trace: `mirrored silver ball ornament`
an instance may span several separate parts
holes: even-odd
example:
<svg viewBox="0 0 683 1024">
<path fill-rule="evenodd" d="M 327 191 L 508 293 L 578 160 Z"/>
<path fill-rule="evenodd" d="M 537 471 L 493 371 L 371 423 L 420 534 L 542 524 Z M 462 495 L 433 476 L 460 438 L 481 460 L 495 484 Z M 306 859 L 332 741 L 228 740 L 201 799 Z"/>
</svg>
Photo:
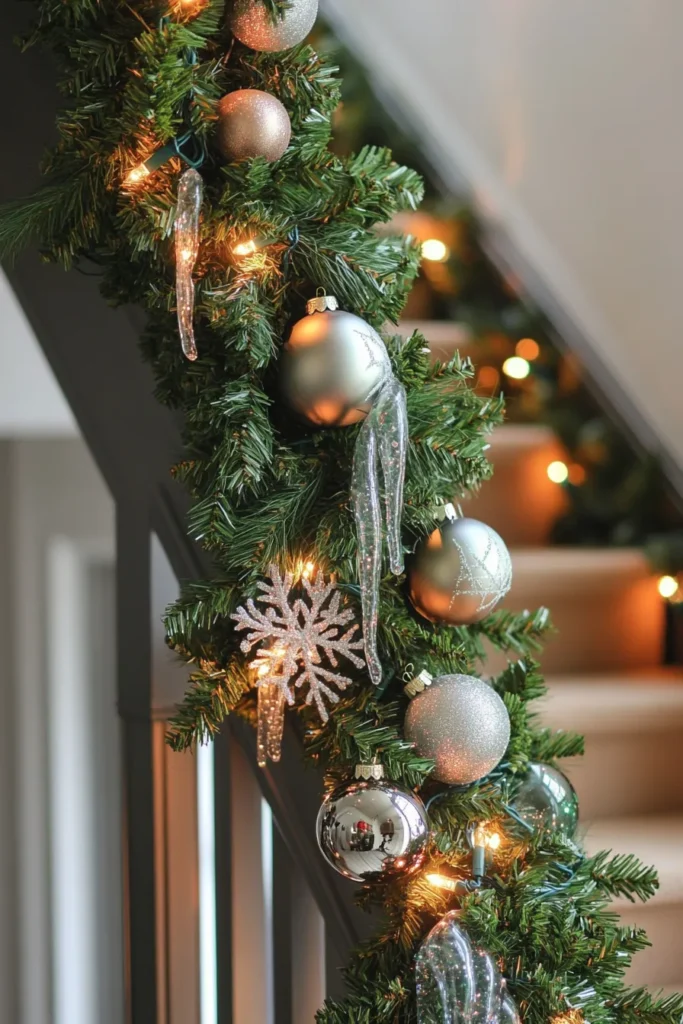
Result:
<svg viewBox="0 0 683 1024">
<path fill-rule="evenodd" d="M 218 121 L 216 127 L 216 144 L 223 157 L 230 162 L 263 157 L 270 162 L 279 159 L 288 148 L 291 137 L 291 123 L 286 107 L 274 96 L 262 90 L 244 89 L 228 93 L 218 103 Z"/>
<path fill-rule="evenodd" d="M 561 771 L 547 764 L 533 762 L 529 764 L 527 773 L 511 804 L 519 816 L 536 830 L 560 832 L 569 838 L 574 838 L 578 824 L 579 814 L 578 796 L 571 783 Z"/>
<path fill-rule="evenodd" d="M 312 29 L 318 13 L 318 0 L 289 0 L 289 5 L 282 18 L 274 20 L 269 16 L 266 6 L 261 0 L 236 0 L 229 10 L 229 26 L 235 36 L 244 44 L 257 51 L 276 52 L 291 48 L 303 41 Z"/>
<path fill-rule="evenodd" d="M 295 324 L 282 352 L 280 367 L 282 392 L 287 402 L 297 413 L 316 426 L 327 427 L 351 425 L 365 418 L 370 410 L 373 399 L 392 373 L 387 350 L 380 336 L 366 321 L 355 315 L 338 309 L 334 296 L 323 296 L 310 302 L 308 315 Z"/>
<path fill-rule="evenodd" d="M 320 848 L 327 862 L 346 877 L 357 882 L 368 882 L 415 871 L 423 861 L 429 832 L 427 813 L 423 803 L 417 795 L 381 777 L 364 779 L 360 777 L 341 786 L 327 796 L 319 811 L 316 828 Z"/>
<path fill-rule="evenodd" d="M 512 580 L 512 565 L 507 547 L 497 532 L 484 523 L 474 519 L 457 517 L 453 506 L 448 505 L 443 523 L 419 545 L 410 562 L 408 573 L 410 597 L 416 611 L 431 621 L 456 625 L 478 622 L 489 614 L 510 589 Z"/>
<path fill-rule="evenodd" d="M 404 730 L 406 739 L 414 745 L 418 755 L 436 761 L 433 777 L 439 781 L 452 785 L 470 784 L 485 776 L 497 766 L 505 754 L 510 739 L 510 721 L 504 702 L 487 682 L 476 677 L 457 674 L 440 676 L 434 679 L 425 672 L 405 688 L 409 695 L 418 691 L 411 701 L 406 716 Z"/>
</svg>

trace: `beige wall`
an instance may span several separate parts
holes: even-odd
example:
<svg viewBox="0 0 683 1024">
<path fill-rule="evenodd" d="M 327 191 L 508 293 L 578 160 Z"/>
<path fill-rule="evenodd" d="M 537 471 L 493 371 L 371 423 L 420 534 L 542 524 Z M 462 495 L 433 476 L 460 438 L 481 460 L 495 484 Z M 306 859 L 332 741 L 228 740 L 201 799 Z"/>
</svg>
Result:
<svg viewBox="0 0 683 1024">
<path fill-rule="evenodd" d="M 501 224 L 513 245 L 598 352 L 603 363 L 680 466 L 683 461 L 681 236 L 683 232 L 683 129 L 679 111 L 683 85 L 683 2 L 677 0 L 424 0 L 327 0 L 326 10 L 435 147 L 441 168 L 455 182 L 463 176 L 490 217 Z"/>
</svg>

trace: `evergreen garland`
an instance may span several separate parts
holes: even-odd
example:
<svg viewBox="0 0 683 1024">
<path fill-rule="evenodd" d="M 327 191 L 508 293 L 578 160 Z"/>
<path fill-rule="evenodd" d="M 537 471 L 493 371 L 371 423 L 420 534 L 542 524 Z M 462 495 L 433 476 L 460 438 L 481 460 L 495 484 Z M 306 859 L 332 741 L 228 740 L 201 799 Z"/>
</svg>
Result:
<svg viewBox="0 0 683 1024">
<path fill-rule="evenodd" d="M 158 399 L 180 413 L 186 455 L 174 472 L 194 496 L 189 531 L 214 557 L 216 578 L 187 585 L 166 618 L 170 646 L 192 666 L 190 688 L 170 727 L 169 742 L 179 751 L 213 736 L 229 712 L 254 719 L 253 682 L 230 617 L 274 561 L 285 567 L 306 557 L 334 575 L 352 603 L 358 604 L 355 536 L 349 502 L 350 468 L 356 429 L 314 431 L 294 421 L 279 399 L 277 361 L 288 328 L 320 284 L 378 329 L 398 319 L 420 256 L 412 242 L 377 236 L 372 226 L 418 204 L 423 190 L 417 174 L 394 163 L 388 151 L 371 147 L 344 159 L 330 152 L 331 118 L 340 98 L 336 71 L 306 45 L 275 55 L 252 52 L 234 41 L 225 27 L 225 0 L 166 5 L 150 0 L 41 0 L 30 44 L 47 46 L 57 61 L 65 105 L 58 124 L 60 140 L 44 160 L 45 184 L 40 193 L 7 206 L 0 212 L 0 254 L 6 259 L 32 243 L 66 268 L 87 262 L 100 268 L 103 293 L 114 303 L 139 303 L 148 314 L 143 350 L 155 371 Z M 506 799 L 530 760 L 552 761 L 582 752 L 582 738 L 540 728 L 530 704 L 546 691 L 533 656 L 551 626 L 547 610 L 519 614 L 497 611 L 475 627 L 433 627 L 410 610 L 401 581 L 387 575 L 382 582 L 379 645 L 388 683 L 380 692 L 359 675 L 323 728 L 310 708 L 299 711 L 307 758 L 325 771 L 327 785 L 350 777 L 355 762 L 380 756 L 389 777 L 432 798 L 430 866 L 468 875 L 466 828 L 483 818 L 500 822 L 508 840 L 491 885 L 462 898 L 462 925 L 499 960 L 526 1024 L 541 1024 L 577 1005 L 591 1024 L 673 1024 L 683 1012 L 683 997 L 658 998 L 622 985 L 631 957 L 647 943 L 642 931 L 620 927 L 608 904 L 614 895 L 647 900 L 657 887 L 655 873 L 630 856 L 585 858 L 574 844 L 556 835 L 530 835 L 507 816 Z M 407 549 L 435 526 L 435 507 L 476 488 L 490 475 L 486 436 L 503 418 L 502 400 L 482 398 L 471 389 L 473 366 L 457 357 L 446 365 L 430 365 L 423 338 L 416 334 L 406 343 L 387 337 L 394 372 L 407 389 L 410 437 L 403 530 Z M 505 760 L 488 778 L 462 792 L 431 781 L 431 763 L 419 757 L 401 735 L 406 703 L 400 680 L 411 665 L 439 672 L 480 672 L 485 640 L 511 657 L 507 669 L 493 681 L 511 716 L 512 736 Z M 348 996 L 319 1010 L 318 1024 L 415 1024 L 413 959 L 428 930 L 454 902 L 453 895 L 433 888 L 422 873 L 362 889 L 359 900 L 382 914 L 377 937 L 359 949 L 347 970 Z M 129 171 L 170 141 L 189 134 L 206 152 L 196 315 L 198 361 L 190 365 L 183 357 L 177 335 L 172 234 L 180 161 L 175 157 L 139 183 L 126 184 Z M 279 97 L 292 116 L 292 145 L 278 162 L 220 163 L 211 144 L 217 100 L 240 86 L 263 89 Z M 250 237 L 264 241 L 253 257 L 235 258 L 234 247 Z M 284 4 L 266 0 L 273 17 Z"/>
</svg>

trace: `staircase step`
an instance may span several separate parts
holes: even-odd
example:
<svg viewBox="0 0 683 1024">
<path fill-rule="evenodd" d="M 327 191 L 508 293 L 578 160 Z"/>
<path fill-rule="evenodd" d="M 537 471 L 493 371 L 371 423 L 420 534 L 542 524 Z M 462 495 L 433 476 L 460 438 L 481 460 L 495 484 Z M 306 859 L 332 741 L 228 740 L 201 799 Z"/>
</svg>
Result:
<svg viewBox="0 0 683 1024">
<path fill-rule="evenodd" d="M 634 549 L 593 549 L 557 547 L 542 549 L 518 549 L 512 551 L 513 575 L 512 589 L 502 606 L 517 611 L 545 606 L 551 609 L 552 618 L 558 632 L 550 637 L 540 659 L 546 674 L 575 674 L 646 669 L 661 662 L 664 622 L 664 606 L 650 568 L 641 551 Z M 505 660 L 494 654 L 486 663 L 490 672 L 499 671 Z"/>
<path fill-rule="evenodd" d="M 622 923 L 645 928 L 653 946 L 638 954 L 628 975 L 628 982 L 633 985 L 674 986 L 681 975 L 680 938 L 683 928 L 683 816 L 651 816 L 639 818 L 628 818 L 596 823 L 591 826 L 585 838 L 586 851 L 591 854 L 605 849 L 620 853 L 633 853 L 646 863 L 655 865 L 659 874 L 660 888 L 652 900 L 645 904 L 633 904 L 624 899 L 615 900 L 614 907 L 621 915 Z"/>
<path fill-rule="evenodd" d="M 509 546 L 537 546 L 547 542 L 554 523 L 566 508 L 567 502 L 565 490 L 551 481 L 546 473 L 549 463 L 565 458 L 564 450 L 552 431 L 543 425 L 506 424 L 493 431 L 488 455 L 494 466 L 494 476 L 484 483 L 479 493 L 462 503 L 463 511 L 467 514 L 486 522 L 499 532 Z"/>
<path fill-rule="evenodd" d="M 647 673 L 548 678 L 550 693 L 538 705 L 542 720 L 552 728 L 583 733 L 586 741 L 585 757 L 564 761 L 562 766 L 578 790 L 582 821 L 670 811 L 683 811 L 683 774 L 680 770 L 678 751 L 683 730 L 683 675 L 680 670 L 654 669 Z"/>
<path fill-rule="evenodd" d="M 405 338 L 410 337 L 414 331 L 418 331 L 425 337 L 435 361 L 446 362 L 450 360 L 457 350 L 464 356 L 473 354 L 473 342 L 471 330 L 465 325 L 456 322 L 438 321 L 404 320 L 399 324 L 398 331 Z"/>
</svg>

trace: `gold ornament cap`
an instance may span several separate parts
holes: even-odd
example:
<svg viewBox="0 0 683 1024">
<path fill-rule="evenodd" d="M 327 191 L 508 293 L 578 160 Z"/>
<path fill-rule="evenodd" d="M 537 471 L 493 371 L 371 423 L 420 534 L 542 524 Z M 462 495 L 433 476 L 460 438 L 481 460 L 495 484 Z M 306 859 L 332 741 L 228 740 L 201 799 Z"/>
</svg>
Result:
<svg viewBox="0 0 683 1024">
<path fill-rule="evenodd" d="M 382 764 L 378 763 L 372 763 L 370 764 L 357 764 L 355 768 L 355 777 L 357 780 L 362 779 L 366 781 L 372 779 L 379 781 L 384 778 L 384 768 Z"/>
<path fill-rule="evenodd" d="M 405 694 L 412 699 L 427 688 L 432 685 L 434 678 L 428 671 L 424 670 L 404 686 L 404 692 Z"/>
<path fill-rule="evenodd" d="M 311 315 L 317 312 L 336 311 L 340 308 L 338 300 L 335 296 L 324 294 L 321 289 L 321 293 L 307 302 L 306 307 L 307 313 Z"/>
</svg>

